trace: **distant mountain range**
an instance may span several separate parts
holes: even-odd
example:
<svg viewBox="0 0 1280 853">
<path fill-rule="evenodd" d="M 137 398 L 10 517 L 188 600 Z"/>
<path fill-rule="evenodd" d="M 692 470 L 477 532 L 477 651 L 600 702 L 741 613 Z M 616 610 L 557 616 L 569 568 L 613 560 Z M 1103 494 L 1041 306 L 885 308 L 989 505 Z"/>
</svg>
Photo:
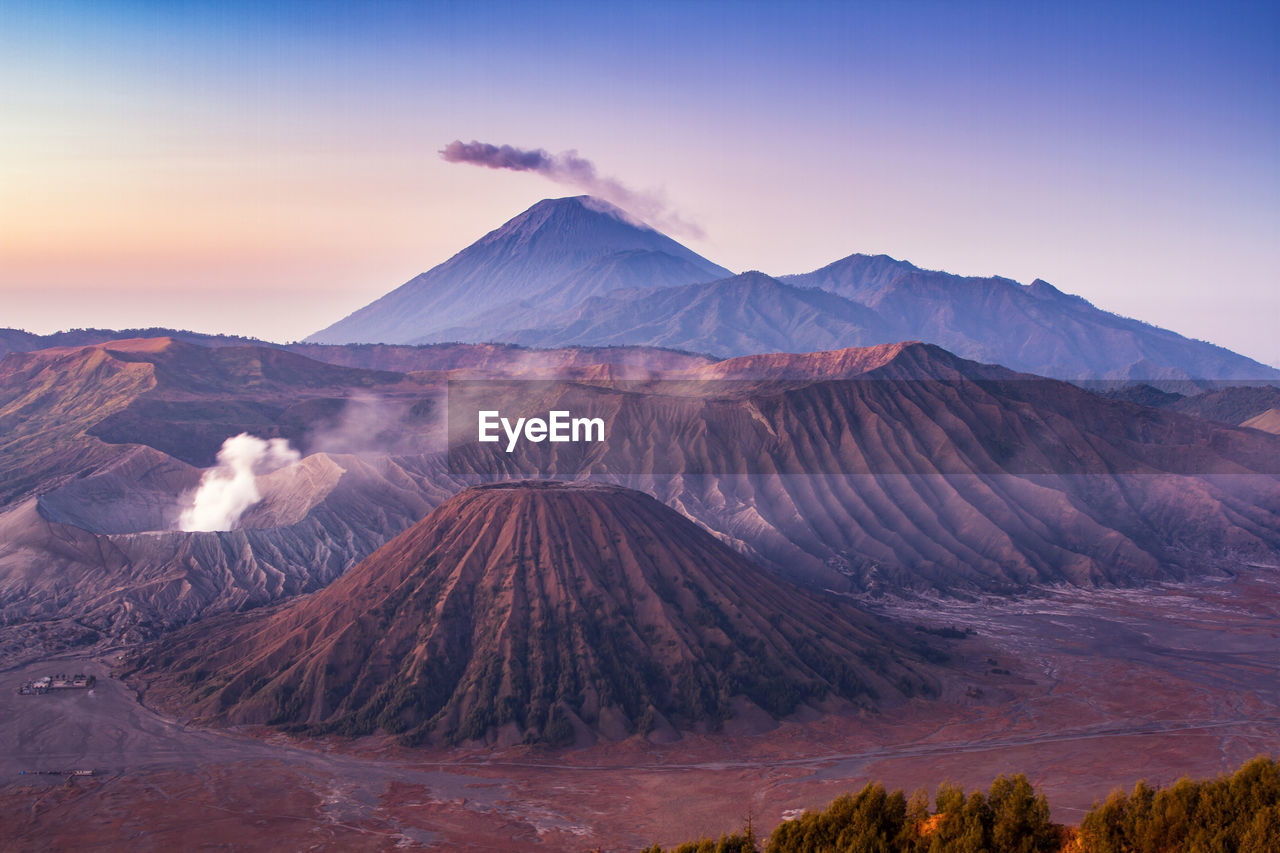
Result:
<svg viewBox="0 0 1280 853">
<path fill-rule="evenodd" d="M 963 357 L 1063 379 L 1180 380 L 1280 380 L 1280 371 L 1225 349 L 1099 309 L 1038 279 L 1027 286 L 1001 277 L 966 277 L 925 270 L 885 256 L 852 255 L 811 273 L 774 278 L 757 272 L 736 276 L 606 203 L 587 196 L 542 201 L 438 266 L 306 340 L 315 343 L 513 342 L 536 347 L 627 345 L 661 346 L 725 357 L 768 352 L 803 352 L 913 340 L 935 343 Z"/>
<path fill-rule="evenodd" d="M 966 277 L 925 270 L 886 256 L 852 255 L 810 273 L 775 278 L 755 271 L 736 276 L 649 227 L 637 224 L 616 206 L 587 197 L 544 200 L 443 263 L 301 343 L 284 345 L 231 336 L 149 329 L 119 331 L 86 329 L 41 336 L 18 330 L 0 329 L 0 353 L 92 344 L 120 338 L 166 336 L 208 347 L 258 345 L 285 349 L 337 364 L 399 370 L 435 369 L 448 360 L 449 343 L 484 343 L 540 349 L 620 347 L 663 348 L 708 359 L 777 352 L 813 352 L 913 340 L 933 343 L 965 358 L 1072 381 L 1105 380 L 1152 383 L 1162 390 L 1198 391 L 1222 382 L 1280 383 L 1280 371 L 1217 346 L 1104 311 L 1039 279 L 1026 286 L 1001 277 Z"/>
</svg>

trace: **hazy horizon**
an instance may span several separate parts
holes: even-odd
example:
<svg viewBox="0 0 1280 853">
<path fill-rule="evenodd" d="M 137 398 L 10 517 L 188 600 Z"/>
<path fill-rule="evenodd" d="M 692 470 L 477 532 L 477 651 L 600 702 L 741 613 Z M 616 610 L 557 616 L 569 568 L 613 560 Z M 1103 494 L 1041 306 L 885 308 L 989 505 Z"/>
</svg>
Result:
<svg viewBox="0 0 1280 853">
<path fill-rule="evenodd" d="M 281 340 L 303 338 L 437 264 L 540 199 L 578 194 L 540 177 L 446 163 L 438 152 L 456 138 L 581 154 L 605 176 L 665 201 L 706 236 L 672 235 L 711 260 L 739 272 L 804 273 L 855 252 L 880 253 L 956 274 L 1042 278 L 1101 307 L 1280 365 L 1278 280 L 1280 12 L 1273 4 L 866 3 L 797 5 L 697 3 L 656 11 L 643 4 L 443 5 L 228 2 L 157 9 L 140 3 L 10 3 L 0 14 L 0 64 L 8 131 L 0 140 L 0 325 L 44 333 L 74 327 L 176 327 Z"/>
</svg>

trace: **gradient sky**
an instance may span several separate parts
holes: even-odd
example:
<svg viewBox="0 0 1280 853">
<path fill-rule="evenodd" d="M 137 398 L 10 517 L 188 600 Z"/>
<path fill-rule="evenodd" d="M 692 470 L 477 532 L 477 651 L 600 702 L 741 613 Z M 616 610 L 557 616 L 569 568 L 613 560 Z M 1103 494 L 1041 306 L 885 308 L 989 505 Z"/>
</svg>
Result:
<svg viewBox="0 0 1280 853">
<path fill-rule="evenodd" d="M 930 268 L 1049 281 L 1102 307 L 1280 363 L 1280 3 L 968 2 L 502 2 L 0 2 L 0 325 L 47 332 L 65 328 L 163 325 L 287 340 L 314 332 L 444 259 L 539 199 L 576 193 L 538 177 L 445 163 L 436 152 L 456 138 L 579 153 L 630 187 L 664 193 L 679 215 L 702 226 L 706 237 L 682 241 L 722 265 L 777 274 L 808 271 L 854 252 L 883 252 Z"/>
</svg>

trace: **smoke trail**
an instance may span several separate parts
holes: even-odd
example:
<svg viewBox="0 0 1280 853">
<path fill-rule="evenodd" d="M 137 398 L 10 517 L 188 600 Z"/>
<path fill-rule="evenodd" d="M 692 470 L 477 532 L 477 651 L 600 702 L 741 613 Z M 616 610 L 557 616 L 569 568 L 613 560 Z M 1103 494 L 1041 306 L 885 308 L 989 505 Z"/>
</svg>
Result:
<svg viewBox="0 0 1280 853">
<path fill-rule="evenodd" d="M 340 453 L 344 454 L 413 455 L 443 450 L 443 388 L 429 390 L 415 400 L 389 399 L 365 392 L 351 394 L 336 419 L 316 423 L 304 439 L 309 452 Z"/>
<path fill-rule="evenodd" d="M 275 438 L 268 441 L 244 433 L 225 440 L 217 456 L 218 466 L 205 472 L 189 506 L 183 510 L 179 518 L 179 528 L 184 531 L 223 531 L 231 529 L 247 509 L 262 500 L 256 484 L 256 476 L 296 463 L 301 458 L 299 453 L 290 447 L 287 439 Z"/>
<path fill-rule="evenodd" d="M 552 155 L 542 149 L 525 150 L 508 145 L 498 146 L 473 140 L 469 144 L 456 139 L 439 152 L 444 160 L 453 163 L 468 163 L 495 169 L 535 172 L 561 184 L 577 187 L 596 197 L 602 198 L 663 231 L 687 237 L 700 238 L 705 235 L 700 227 L 684 220 L 672 210 L 660 194 L 633 190 L 615 179 L 600 176 L 593 162 L 579 156 L 575 149 Z"/>
</svg>

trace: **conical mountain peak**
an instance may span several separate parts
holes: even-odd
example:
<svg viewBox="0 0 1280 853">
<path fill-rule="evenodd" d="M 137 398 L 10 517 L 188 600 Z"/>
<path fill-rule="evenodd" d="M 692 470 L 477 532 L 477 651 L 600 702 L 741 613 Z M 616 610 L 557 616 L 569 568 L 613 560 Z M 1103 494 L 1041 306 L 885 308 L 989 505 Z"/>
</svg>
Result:
<svg viewBox="0 0 1280 853">
<path fill-rule="evenodd" d="M 567 282 L 600 265 L 603 260 L 629 251 L 668 256 L 683 262 L 666 275 L 646 283 L 652 287 L 675 286 L 726 277 L 731 273 L 603 200 L 589 196 L 542 200 L 444 262 L 307 340 L 320 343 L 422 343 L 443 339 L 491 340 L 490 316 L 521 306 L 536 310 L 539 305 L 556 302 Z M 579 298 L 634 284 L 628 276 L 597 279 L 589 293 L 575 292 Z M 474 335 L 457 333 L 461 329 L 474 329 Z"/>
<path fill-rule="evenodd" d="M 180 700 L 199 714 L 230 722 L 281 724 L 316 732 L 401 734 L 409 741 L 572 742 L 643 735 L 674 737 L 678 731 L 713 727 L 751 706 L 778 718 L 832 700 L 859 706 L 880 705 L 907 691 L 933 689 L 929 669 L 895 630 L 846 602 L 805 592 L 758 567 L 654 498 L 618 486 L 535 481 L 476 486 L 457 495 L 324 590 L 272 613 L 201 623 L 158 648 L 142 664 L 180 693 L 201 670 L 200 690 Z"/>
</svg>

